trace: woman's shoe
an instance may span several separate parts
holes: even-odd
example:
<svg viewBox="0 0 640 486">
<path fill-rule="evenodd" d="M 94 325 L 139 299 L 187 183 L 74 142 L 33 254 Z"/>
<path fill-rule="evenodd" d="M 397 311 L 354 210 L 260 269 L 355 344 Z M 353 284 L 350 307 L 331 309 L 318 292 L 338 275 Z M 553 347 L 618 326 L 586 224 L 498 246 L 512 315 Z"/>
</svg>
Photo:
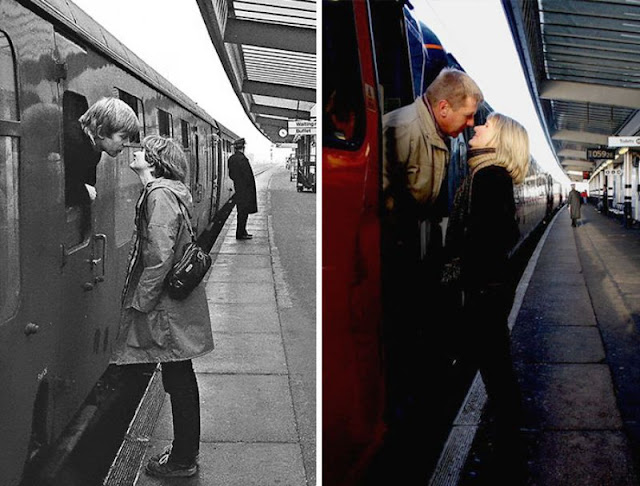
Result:
<svg viewBox="0 0 640 486">
<path fill-rule="evenodd" d="M 190 477 L 196 474 L 198 469 L 198 465 L 197 462 L 185 465 L 170 461 L 171 446 L 169 446 L 161 453 L 150 458 L 146 466 L 145 471 L 147 474 L 155 477 Z"/>
</svg>

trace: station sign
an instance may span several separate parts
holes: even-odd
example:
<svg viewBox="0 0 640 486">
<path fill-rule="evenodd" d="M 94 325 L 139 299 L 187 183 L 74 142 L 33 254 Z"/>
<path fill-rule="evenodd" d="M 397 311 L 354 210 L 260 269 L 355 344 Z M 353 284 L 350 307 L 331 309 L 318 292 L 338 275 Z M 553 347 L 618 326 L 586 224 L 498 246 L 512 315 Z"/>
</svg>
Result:
<svg viewBox="0 0 640 486">
<path fill-rule="evenodd" d="M 616 159 L 616 151 L 613 149 L 604 149 L 587 149 L 587 160 L 611 159 Z"/>
<path fill-rule="evenodd" d="M 297 148 L 299 144 L 295 143 L 277 143 L 274 145 L 278 148 Z"/>
<path fill-rule="evenodd" d="M 624 137 L 608 137 L 608 147 L 640 147 L 640 137 L 636 136 L 626 136 Z"/>
<path fill-rule="evenodd" d="M 316 120 L 288 120 L 288 130 L 289 134 L 294 135 L 316 135 Z"/>
</svg>

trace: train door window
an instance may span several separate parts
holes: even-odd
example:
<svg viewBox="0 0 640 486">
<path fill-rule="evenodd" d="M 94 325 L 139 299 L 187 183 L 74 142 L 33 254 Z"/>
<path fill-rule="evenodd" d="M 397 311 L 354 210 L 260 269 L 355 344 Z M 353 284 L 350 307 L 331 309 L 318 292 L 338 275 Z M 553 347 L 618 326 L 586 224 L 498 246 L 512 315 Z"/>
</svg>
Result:
<svg viewBox="0 0 640 486">
<path fill-rule="evenodd" d="M 181 124 L 181 129 L 182 145 L 184 149 L 188 149 L 190 147 L 189 138 L 190 129 L 190 125 L 187 121 L 183 120 L 180 120 Z"/>
<path fill-rule="evenodd" d="M 144 129 L 145 126 L 144 121 L 144 112 L 142 100 L 133 95 L 126 92 L 118 88 L 116 88 L 118 96 L 121 100 L 131 107 L 136 114 L 140 125 L 142 129 L 142 137 L 145 134 Z M 129 138 L 131 143 L 139 144 L 141 141 L 141 136 L 139 131 L 138 134 Z"/>
<path fill-rule="evenodd" d="M 63 156 L 65 171 L 65 198 L 67 229 L 65 244 L 71 246 L 81 243 L 88 237 L 91 227 L 91 200 L 87 186 L 96 186 L 96 168 L 101 158 L 101 154 L 93 150 L 91 142 L 82 129 L 78 120 L 88 108 L 88 103 L 86 97 L 71 91 L 65 91 L 63 95 Z"/>
<path fill-rule="evenodd" d="M 158 120 L 159 134 L 164 136 L 171 137 L 173 136 L 173 126 L 172 115 L 164 110 L 158 109 Z"/>
<path fill-rule="evenodd" d="M 197 127 L 194 127 L 194 158 L 195 164 L 192 168 L 191 176 L 192 186 L 192 190 L 193 192 L 197 191 L 200 177 L 200 171 L 199 148 L 199 137 L 197 131 Z"/>
<path fill-rule="evenodd" d="M 19 230 L 18 170 L 19 160 L 19 141 L 20 129 L 14 58 L 12 48 L 8 38 L 0 31 L 0 218 L 0 324 L 15 314 L 19 300 L 20 285 Z"/>
<path fill-rule="evenodd" d="M 358 149 L 363 139 L 365 115 L 363 91 L 364 87 L 361 75 L 353 7 L 350 2 L 325 2 L 323 4 L 323 84 L 323 142 L 324 146 L 353 150 Z"/>
</svg>

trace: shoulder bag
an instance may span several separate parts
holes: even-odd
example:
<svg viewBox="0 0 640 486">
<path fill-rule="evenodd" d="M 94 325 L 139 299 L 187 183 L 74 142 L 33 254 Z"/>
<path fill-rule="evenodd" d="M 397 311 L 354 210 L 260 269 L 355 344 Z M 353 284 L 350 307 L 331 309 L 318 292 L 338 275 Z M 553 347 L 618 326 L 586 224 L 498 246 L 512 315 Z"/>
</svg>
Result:
<svg viewBox="0 0 640 486">
<path fill-rule="evenodd" d="M 165 278 L 165 286 L 170 297 L 176 300 L 184 300 L 203 279 L 210 267 L 212 262 L 210 255 L 206 252 L 197 244 L 190 220 L 184 209 L 183 203 L 177 198 L 179 203 L 181 211 L 191 236 L 191 242 L 184 244 L 184 252 L 179 261 L 175 263 Z"/>
</svg>

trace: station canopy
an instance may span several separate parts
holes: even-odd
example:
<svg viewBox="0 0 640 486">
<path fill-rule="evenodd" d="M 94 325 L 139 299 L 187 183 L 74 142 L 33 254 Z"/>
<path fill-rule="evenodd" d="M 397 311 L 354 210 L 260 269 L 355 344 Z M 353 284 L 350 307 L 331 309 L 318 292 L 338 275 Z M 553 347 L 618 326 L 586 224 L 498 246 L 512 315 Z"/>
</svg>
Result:
<svg viewBox="0 0 640 486">
<path fill-rule="evenodd" d="M 288 132 L 288 120 L 309 120 L 316 103 L 316 0 L 196 0 L 214 46 L 230 81 L 245 111 L 256 127 L 272 142 L 293 142 L 295 134 Z"/>
<path fill-rule="evenodd" d="M 542 126 L 562 168 L 572 181 L 583 181 L 584 172 L 592 173 L 607 160 L 588 160 L 587 149 L 607 148 L 609 136 L 628 137 L 640 135 L 640 0 L 502 0 L 503 5 Z"/>
</svg>

